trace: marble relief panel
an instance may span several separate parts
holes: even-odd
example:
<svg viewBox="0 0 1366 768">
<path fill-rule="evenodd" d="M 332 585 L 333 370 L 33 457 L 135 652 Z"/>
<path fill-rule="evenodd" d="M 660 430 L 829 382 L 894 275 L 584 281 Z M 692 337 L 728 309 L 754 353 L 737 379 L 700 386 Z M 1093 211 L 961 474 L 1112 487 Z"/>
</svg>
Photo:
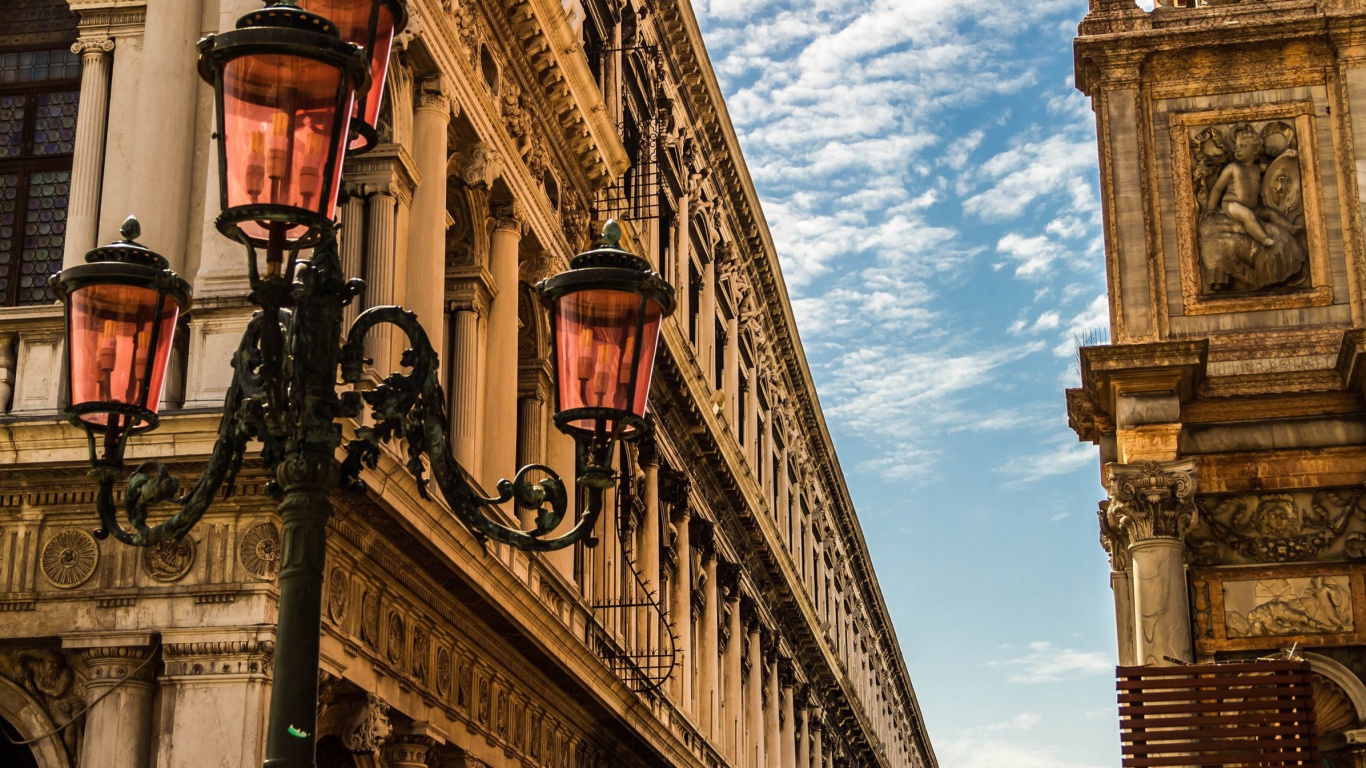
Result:
<svg viewBox="0 0 1366 768">
<path fill-rule="evenodd" d="M 1320 185 L 1317 171 L 1312 102 L 1305 101 L 1179 113 L 1171 116 L 1174 189 L 1177 197 L 1178 243 L 1185 314 L 1195 314 L 1328 305 L 1332 301 L 1326 240 L 1320 202 Z"/>
<path fill-rule="evenodd" d="M 1191 571 L 1196 652 L 1204 658 L 1221 651 L 1278 650 L 1296 644 L 1307 647 L 1349 645 L 1366 642 L 1363 587 L 1366 564 L 1339 564 L 1318 566 L 1281 566 L 1266 568 L 1223 568 Z"/>
</svg>

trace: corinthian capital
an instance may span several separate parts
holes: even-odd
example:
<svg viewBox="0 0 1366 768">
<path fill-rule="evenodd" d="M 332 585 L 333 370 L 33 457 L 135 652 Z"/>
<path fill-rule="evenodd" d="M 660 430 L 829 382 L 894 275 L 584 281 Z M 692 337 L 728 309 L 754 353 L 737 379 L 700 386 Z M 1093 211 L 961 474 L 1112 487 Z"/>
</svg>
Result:
<svg viewBox="0 0 1366 768">
<path fill-rule="evenodd" d="M 1188 461 L 1174 462 L 1149 462 L 1133 465 L 1109 464 L 1106 469 L 1110 504 L 1104 515 L 1108 527 L 1125 538 L 1129 545 L 1156 538 L 1182 539 L 1197 520 L 1194 502 L 1194 464 Z"/>
<path fill-rule="evenodd" d="M 1100 542 L 1109 557 L 1112 571 L 1128 571 L 1131 560 L 1128 549 L 1129 542 L 1127 535 L 1123 529 L 1117 529 L 1110 524 L 1108 513 L 1111 503 L 1102 501 L 1097 512 L 1100 530 Z"/>
<path fill-rule="evenodd" d="M 422 79 L 417 85 L 413 105 L 417 109 L 428 109 L 440 111 L 449 111 L 451 104 L 449 89 L 443 76 L 438 75 Z"/>
<path fill-rule="evenodd" d="M 520 235 L 526 234 L 527 226 L 527 219 L 526 212 L 522 205 L 515 201 L 503 201 L 492 204 L 491 209 L 491 217 L 495 231 L 502 230 L 514 232 Z"/>
</svg>

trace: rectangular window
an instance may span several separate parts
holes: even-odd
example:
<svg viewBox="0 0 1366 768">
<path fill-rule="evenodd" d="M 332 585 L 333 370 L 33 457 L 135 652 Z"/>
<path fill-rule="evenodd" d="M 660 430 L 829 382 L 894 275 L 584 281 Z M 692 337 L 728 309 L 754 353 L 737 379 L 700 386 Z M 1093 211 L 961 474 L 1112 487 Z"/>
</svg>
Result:
<svg viewBox="0 0 1366 768">
<path fill-rule="evenodd" d="M 74 147 L 80 68 L 79 56 L 66 49 L 0 52 L 0 305 L 9 306 L 51 303 L 55 298 L 47 284 L 48 277 L 61 268 Z"/>
</svg>

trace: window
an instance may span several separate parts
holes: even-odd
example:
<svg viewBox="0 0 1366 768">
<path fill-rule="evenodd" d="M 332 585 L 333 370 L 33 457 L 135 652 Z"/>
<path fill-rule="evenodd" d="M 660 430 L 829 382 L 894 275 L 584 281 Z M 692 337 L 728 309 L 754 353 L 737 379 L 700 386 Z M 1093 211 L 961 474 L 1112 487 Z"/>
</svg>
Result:
<svg viewBox="0 0 1366 768">
<path fill-rule="evenodd" d="M 50 274 L 61 269 L 79 94 L 80 57 L 66 49 L 0 52 L 0 306 L 44 304 L 55 300 L 46 282 Z"/>
</svg>

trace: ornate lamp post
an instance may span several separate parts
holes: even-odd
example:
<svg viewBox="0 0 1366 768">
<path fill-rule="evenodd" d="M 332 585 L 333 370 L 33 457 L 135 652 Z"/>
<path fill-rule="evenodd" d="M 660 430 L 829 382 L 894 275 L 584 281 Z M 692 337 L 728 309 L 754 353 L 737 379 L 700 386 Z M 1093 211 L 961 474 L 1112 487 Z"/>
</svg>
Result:
<svg viewBox="0 0 1366 768">
<path fill-rule="evenodd" d="M 236 30 L 201 40 L 201 72 L 217 89 L 223 210 L 218 229 L 245 246 L 255 313 L 231 362 L 234 369 L 216 442 L 203 474 L 186 491 L 160 462 L 146 460 L 129 476 L 123 506 L 128 528 L 119 522 L 113 487 L 124 478 L 124 450 L 130 434 L 154 428 L 176 318 L 189 305 L 189 288 L 160 257 L 136 243 L 136 221 L 124 226 L 125 241 L 90 252 L 88 262 L 53 277 L 67 308 L 67 338 L 71 359 L 69 419 L 88 433 L 101 527 L 96 535 L 143 547 L 180 539 L 205 513 L 221 490 L 229 492 L 251 441 L 258 441 L 283 523 L 278 629 L 266 748 L 269 768 L 313 766 L 321 597 L 330 496 L 340 486 L 360 490 L 362 468 L 376 466 L 384 442 L 402 437 L 420 490 L 426 495 L 423 454 L 449 508 L 481 542 L 490 538 L 526 550 L 548 551 L 592 540 L 617 441 L 634 439 L 648 429 L 643 415 L 661 318 L 673 309 L 672 289 L 644 261 L 618 248 L 619 228 L 609 222 L 603 246 L 576 257 L 571 270 L 542 283 L 542 296 L 554 312 L 559 391 L 556 424 L 582 444 L 577 481 L 589 490 L 586 507 L 570 530 L 552 538 L 566 516 L 568 497 L 564 483 L 547 466 L 529 465 L 498 485 L 496 497 L 483 496 L 451 455 L 436 354 L 413 313 L 394 307 L 376 307 L 362 312 L 349 330 L 343 329 L 343 309 L 365 289 L 362 281 L 342 275 L 332 223 L 344 146 L 349 140 L 355 88 L 365 88 L 367 56 L 358 46 L 344 42 L 330 21 L 282 0 L 240 19 Z M 368 393 L 337 392 L 337 372 L 346 383 L 361 380 L 364 335 L 386 322 L 408 335 L 405 368 Z M 532 531 L 508 527 L 489 508 L 508 503 L 538 512 Z M 368 403 L 374 419 L 344 446 L 340 418 L 356 418 Z M 148 512 L 157 503 L 179 508 L 158 525 L 148 525 Z M 389 0 L 371 0 L 399 20 L 402 8 Z M 265 247 L 266 268 L 257 263 L 256 248 Z M 546 475 L 538 483 L 529 479 L 532 469 Z M 298 253 L 314 245 L 306 261 Z"/>
</svg>

